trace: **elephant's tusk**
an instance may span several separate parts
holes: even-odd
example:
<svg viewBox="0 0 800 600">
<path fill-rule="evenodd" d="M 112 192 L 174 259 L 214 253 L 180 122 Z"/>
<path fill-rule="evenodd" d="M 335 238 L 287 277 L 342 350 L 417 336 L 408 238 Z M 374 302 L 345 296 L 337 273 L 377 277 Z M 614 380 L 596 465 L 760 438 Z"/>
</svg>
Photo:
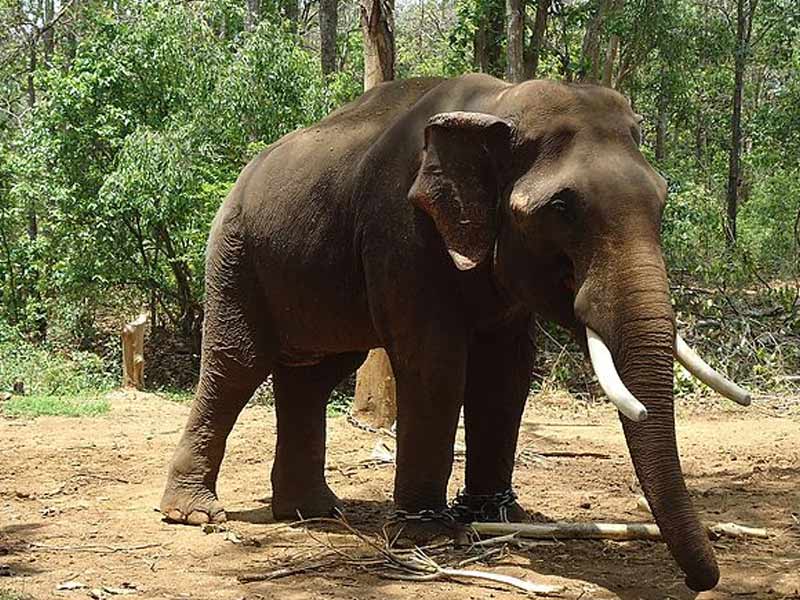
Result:
<svg viewBox="0 0 800 600">
<path fill-rule="evenodd" d="M 722 395 L 744 406 L 749 406 L 752 398 L 748 392 L 713 369 L 689 347 L 680 335 L 676 335 L 675 346 L 675 354 L 677 359 L 692 375 Z"/>
<path fill-rule="evenodd" d="M 596 332 L 586 326 L 588 349 L 592 365 L 601 387 L 610 401 L 614 404 L 621 413 L 633 421 L 638 422 L 644 421 L 647 417 L 647 408 L 634 397 L 621 380 L 613 362 L 611 354 L 608 348 Z"/>
</svg>

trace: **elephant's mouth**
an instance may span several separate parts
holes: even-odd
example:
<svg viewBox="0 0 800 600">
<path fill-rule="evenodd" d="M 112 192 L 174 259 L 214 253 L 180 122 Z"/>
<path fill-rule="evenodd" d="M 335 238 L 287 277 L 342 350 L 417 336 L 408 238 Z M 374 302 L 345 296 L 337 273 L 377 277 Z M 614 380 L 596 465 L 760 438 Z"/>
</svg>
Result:
<svg viewBox="0 0 800 600">
<path fill-rule="evenodd" d="M 577 288 L 576 283 L 574 265 L 572 261 L 567 255 L 562 253 L 556 257 L 556 268 L 558 275 L 558 280 L 564 288 L 574 296 Z"/>
</svg>

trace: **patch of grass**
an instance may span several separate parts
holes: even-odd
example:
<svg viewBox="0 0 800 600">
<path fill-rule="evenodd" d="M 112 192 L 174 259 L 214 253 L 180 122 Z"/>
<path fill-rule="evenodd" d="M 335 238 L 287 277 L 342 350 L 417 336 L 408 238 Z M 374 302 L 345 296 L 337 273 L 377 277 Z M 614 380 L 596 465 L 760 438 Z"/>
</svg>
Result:
<svg viewBox="0 0 800 600">
<path fill-rule="evenodd" d="M 7 589 L 0 589 L 0 600 L 34 600 L 32 596 L 11 590 Z"/>
<path fill-rule="evenodd" d="M 195 397 L 194 391 L 177 388 L 165 388 L 156 390 L 157 394 L 167 400 L 181 404 L 189 404 Z"/>
<path fill-rule="evenodd" d="M 34 344 L 18 335 L 11 335 L 0 339 L 0 391 L 11 391 L 15 382 L 23 382 L 27 394 L 34 396 L 77 396 L 88 393 L 111 390 L 118 382 L 117 368 L 95 353 L 54 347 L 47 344 Z"/>
<path fill-rule="evenodd" d="M 3 415 L 11 417 L 65 416 L 75 417 L 88 416 L 99 416 L 107 413 L 111 407 L 106 399 L 97 397 L 81 398 L 66 396 L 16 396 L 0 405 Z"/>
<path fill-rule="evenodd" d="M 339 390 L 334 390 L 329 399 L 327 406 L 327 415 L 332 416 L 346 414 L 353 400 L 353 397 Z"/>
</svg>

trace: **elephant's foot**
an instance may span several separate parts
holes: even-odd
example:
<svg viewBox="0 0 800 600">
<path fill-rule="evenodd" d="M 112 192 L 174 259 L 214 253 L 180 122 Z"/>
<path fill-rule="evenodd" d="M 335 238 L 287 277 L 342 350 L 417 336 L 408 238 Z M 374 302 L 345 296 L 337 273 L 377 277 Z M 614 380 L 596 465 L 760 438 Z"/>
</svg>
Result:
<svg viewBox="0 0 800 600">
<path fill-rule="evenodd" d="M 160 502 L 160 510 L 167 521 L 192 525 L 202 525 L 208 523 L 221 523 L 226 521 L 226 514 L 214 493 L 201 483 L 197 484 L 181 484 L 170 480 Z"/>
<path fill-rule="evenodd" d="M 400 511 L 385 525 L 384 530 L 389 541 L 393 545 L 403 548 L 428 545 L 451 539 L 459 540 L 465 535 L 466 530 L 463 524 L 458 522 L 448 510 L 436 513 L 429 511 L 407 514 Z"/>
<path fill-rule="evenodd" d="M 288 490 L 273 489 L 272 506 L 273 517 L 277 520 L 293 520 L 334 516 L 342 510 L 342 504 L 338 498 L 325 483 L 320 486 L 310 487 L 301 490 L 292 492 Z"/>
<path fill-rule="evenodd" d="M 494 494 L 470 494 L 466 491 L 460 491 L 452 506 L 451 510 L 459 521 L 464 522 L 478 521 L 483 522 L 526 522 L 531 520 L 529 513 L 522 508 L 516 500 L 516 495 L 510 488 L 504 491 Z"/>
</svg>

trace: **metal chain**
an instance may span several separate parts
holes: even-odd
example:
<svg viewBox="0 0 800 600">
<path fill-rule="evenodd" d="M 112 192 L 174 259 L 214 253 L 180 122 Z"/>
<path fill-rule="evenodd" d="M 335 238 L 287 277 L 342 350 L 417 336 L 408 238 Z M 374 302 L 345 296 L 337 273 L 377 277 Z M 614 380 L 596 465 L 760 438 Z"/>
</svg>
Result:
<svg viewBox="0 0 800 600">
<path fill-rule="evenodd" d="M 355 418 L 350 409 L 347 410 L 346 417 L 347 421 L 353 426 L 366 432 L 375 434 L 382 433 L 379 429 L 365 423 L 363 423 Z"/>
<path fill-rule="evenodd" d="M 508 522 L 508 509 L 516 503 L 517 497 L 512 488 L 508 489 L 498 493 L 481 495 L 468 493 L 460 489 L 450 508 L 460 522 L 483 521 L 493 521 Z"/>
<path fill-rule="evenodd" d="M 416 512 L 410 512 L 402 510 L 396 510 L 388 520 L 387 524 L 415 522 L 429 523 L 436 522 L 448 525 L 453 525 L 457 523 L 469 523 L 475 521 L 492 521 L 509 522 L 508 509 L 516 503 L 517 497 L 514 490 L 510 488 L 499 493 L 482 495 L 470 494 L 463 490 L 459 491 L 456 498 L 450 506 L 442 510 L 424 510 Z"/>
<path fill-rule="evenodd" d="M 429 509 L 416 512 L 410 512 L 398 509 L 393 512 L 387 523 L 392 524 L 413 522 L 430 523 L 442 523 L 448 525 L 452 525 L 458 522 L 457 518 L 453 513 L 449 507 L 439 511 Z"/>
</svg>

